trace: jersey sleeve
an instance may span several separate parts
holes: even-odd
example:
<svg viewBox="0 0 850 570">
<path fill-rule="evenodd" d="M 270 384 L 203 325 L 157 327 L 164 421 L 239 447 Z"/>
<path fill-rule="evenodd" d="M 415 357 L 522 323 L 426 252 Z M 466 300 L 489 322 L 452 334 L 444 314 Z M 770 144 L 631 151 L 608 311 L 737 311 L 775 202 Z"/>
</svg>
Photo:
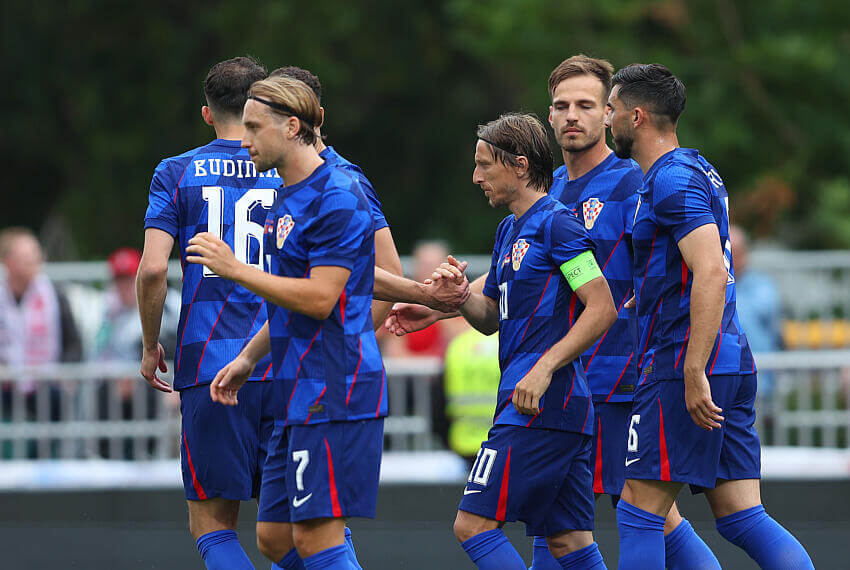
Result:
<svg viewBox="0 0 850 570">
<path fill-rule="evenodd" d="M 566 210 L 561 210 L 553 214 L 549 229 L 549 250 L 548 255 L 554 266 L 559 267 L 585 251 L 595 252 L 595 245 L 584 227 L 573 214 Z"/>
<path fill-rule="evenodd" d="M 489 271 L 484 285 L 483 294 L 492 299 L 498 299 L 499 297 L 497 274 L 502 238 L 506 227 L 509 223 L 510 215 L 502 220 L 497 229 L 493 250 L 491 256 L 491 262 Z"/>
<path fill-rule="evenodd" d="M 145 229 L 154 228 L 162 230 L 176 238 L 179 228 L 178 211 L 176 196 L 178 181 L 174 179 L 169 163 L 164 161 L 159 164 L 154 173 L 149 190 L 149 202 L 145 217 Z"/>
<path fill-rule="evenodd" d="M 369 212 L 355 194 L 346 190 L 334 189 L 324 193 L 316 216 L 305 231 L 305 236 L 309 251 L 309 266 L 337 266 L 352 270 L 359 255 L 364 241 L 373 237 L 373 223 Z"/>
<path fill-rule="evenodd" d="M 711 204 L 711 192 L 705 178 L 687 167 L 674 167 L 663 169 L 656 177 L 653 184 L 654 205 L 653 209 L 658 225 L 669 229 L 677 242 L 699 226 L 716 223 Z"/>
<path fill-rule="evenodd" d="M 382 205 L 370 181 L 364 175 L 360 175 L 359 179 L 361 188 L 368 202 L 374 224 L 374 232 L 389 226 L 385 216 L 382 210 Z"/>
</svg>

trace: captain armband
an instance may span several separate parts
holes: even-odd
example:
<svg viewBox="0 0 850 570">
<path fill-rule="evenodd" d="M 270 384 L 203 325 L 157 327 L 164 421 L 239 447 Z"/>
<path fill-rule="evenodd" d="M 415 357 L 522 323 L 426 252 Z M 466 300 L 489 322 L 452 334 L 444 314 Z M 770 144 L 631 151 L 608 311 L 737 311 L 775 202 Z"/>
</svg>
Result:
<svg viewBox="0 0 850 570">
<path fill-rule="evenodd" d="M 560 268 L 569 285 L 574 291 L 583 285 L 594 279 L 603 275 L 592 252 L 588 250 L 572 258 L 561 265 Z"/>
</svg>

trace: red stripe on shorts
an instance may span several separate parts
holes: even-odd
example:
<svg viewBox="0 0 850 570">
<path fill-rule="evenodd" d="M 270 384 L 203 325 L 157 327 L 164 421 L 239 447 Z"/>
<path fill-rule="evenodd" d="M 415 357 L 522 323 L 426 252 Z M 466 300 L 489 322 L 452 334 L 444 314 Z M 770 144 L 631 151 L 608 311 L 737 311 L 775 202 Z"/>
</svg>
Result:
<svg viewBox="0 0 850 570">
<path fill-rule="evenodd" d="M 330 448 L 326 438 L 324 440 L 327 454 L 328 472 L 331 505 L 333 517 L 336 518 L 342 517 L 342 511 L 339 503 L 337 490 L 335 482 L 335 477 Z"/>
<path fill-rule="evenodd" d="M 190 452 L 186 438 L 185 431 L 183 429 L 183 442 L 186 452 L 187 460 L 192 478 L 193 486 L 200 500 L 206 500 L 207 496 L 196 476 L 196 472 L 193 465 Z"/>
<path fill-rule="evenodd" d="M 660 480 L 665 481 L 670 481 L 670 469 L 665 436 L 662 404 L 661 406 L 660 396 L 658 400 L 660 420 L 659 427 L 660 466 Z"/>
<path fill-rule="evenodd" d="M 510 466 L 511 446 L 509 446 L 508 453 L 506 460 L 505 467 L 503 472 L 499 498 L 495 519 L 499 521 L 504 521 L 506 516 L 510 471 Z"/>
</svg>

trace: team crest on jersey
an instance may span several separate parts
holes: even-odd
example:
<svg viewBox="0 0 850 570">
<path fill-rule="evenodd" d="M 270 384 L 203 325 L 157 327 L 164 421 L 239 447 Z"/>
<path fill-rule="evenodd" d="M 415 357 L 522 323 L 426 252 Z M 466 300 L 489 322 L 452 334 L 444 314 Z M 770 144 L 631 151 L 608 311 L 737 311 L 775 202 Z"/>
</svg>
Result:
<svg viewBox="0 0 850 570">
<path fill-rule="evenodd" d="M 529 243 L 524 239 L 520 239 L 512 245 L 512 254 L 511 258 L 514 271 L 518 271 L 519 270 L 523 259 L 529 248 Z"/>
<path fill-rule="evenodd" d="M 288 214 L 278 219 L 276 233 L 276 244 L 278 249 L 281 249 L 286 239 L 294 227 L 295 223 L 291 215 Z"/>
<path fill-rule="evenodd" d="M 602 210 L 604 203 L 594 197 L 593 197 L 583 203 L 583 208 L 584 223 L 587 230 L 592 229 L 598 217 Z"/>
</svg>

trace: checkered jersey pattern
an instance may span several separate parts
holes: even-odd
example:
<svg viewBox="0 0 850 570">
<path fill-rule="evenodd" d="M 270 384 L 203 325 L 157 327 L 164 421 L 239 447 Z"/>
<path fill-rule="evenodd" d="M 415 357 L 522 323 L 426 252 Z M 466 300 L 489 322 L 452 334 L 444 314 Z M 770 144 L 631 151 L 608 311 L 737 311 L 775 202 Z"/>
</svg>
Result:
<svg viewBox="0 0 850 570">
<path fill-rule="evenodd" d="M 145 218 L 145 228 L 156 228 L 171 234 L 176 240 L 183 269 L 182 304 L 177 333 L 178 344 L 174 364 L 174 388 L 179 389 L 210 382 L 218 371 L 233 359 L 264 323 L 263 300 L 245 288 L 211 274 L 198 264 L 187 264 L 185 260 L 188 240 L 197 233 L 209 231 L 218 235 L 234 250 L 238 259 L 261 268 L 263 256 L 263 224 L 281 181 L 275 170 L 258 174 L 246 150 L 240 149 L 240 141 L 217 139 L 206 145 L 162 161 L 156 168 L 150 187 L 149 202 Z M 263 358 L 253 372 L 249 380 L 271 380 L 271 358 Z"/>
<path fill-rule="evenodd" d="M 276 202 L 266 221 L 266 251 L 270 254 L 269 265 L 271 274 L 304 279 L 315 266 L 338 266 L 351 270 L 351 274 L 337 303 L 327 319 L 321 321 L 267 302 L 267 307 L 275 381 L 283 381 L 286 401 L 286 425 L 313 424 L 331 421 L 351 421 L 385 416 L 387 412 L 386 377 L 372 325 L 371 305 L 374 282 L 374 225 L 370 208 L 357 180 L 347 171 L 324 162 L 307 178 L 299 183 L 281 188 Z"/>
<path fill-rule="evenodd" d="M 745 335 L 737 318 L 734 270 L 729 239 L 728 194 L 716 169 L 693 149 L 677 148 L 660 157 L 647 172 L 640 194 L 633 230 L 634 274 L 640 336 L 638 365 L 642 383 L 649 379 L 682 379 L 684 362 L 690 331 L 690 297 L 693 275 L 684 263 L 677 242 L 695 229 L 706 224 L 715 224 L 718 228 L 728 275 L 724 310 L 719 332 L 706 367 L 706 374 L 751 374 L 755 372 L 755 364 Z"/>
<path fill-rule="evenodd" d="M 571 181 L 564 165 L 555 171 L 553 185 L 548 194 L 574 211 L 585 226 L 596 247 L 595 255 L 605 276 L 618 309 L 618 320 L 581 358 L 594 401 L 619 402 L 631 402 L 637 379 L 637 359 L 634 348 L 637 334 L 637 323 L 634 309 L 625 309 L 625 303 L 633 293 L 631 237 L 632 225 L 638 198 L 637 190 L 642 186 L 643 174 L 634 161 L 617 158 L 612 152 L 606 159 L 584 175 Z"/>
<path fill-rule="evenodd" d="M 343 157 L 331 146 L 327 146 L 319 155 L 332 166 L 336 166 L 344 169 L 350 172 L 358 181 L 362 190 L 368 201 L 375 224 L 375 231 L 388 227 L 390 227 L 383 213 L 381 203 L 371 183 L 365 175 L 360 167 L 352 163 Z"/>
<path fill-rule="evenodd" d="M 500 312 L 499 333 L 499 356 L 501 373 L 494 424 L 500 424 L 578 432 L 590 435 L 593 430 L 593 415 L 590 394 L 580 362 L 576 360 L 555 371 L 550 385 L 540 402 L 540 413 L 533 417 L 519 413 L 511 401 L 515 387 L 545 352 L 565 336 L 581 311 L 580 302 L 559 269 L 563 263 L 594 247 L 587 233 L 573 213 L 549 196 L 543 196 L 518 219 L 511 214 L 501 222 L 497 231 L 490 269 L 483 292 L 486 296 L 499 301 Z"/>
</svg>

